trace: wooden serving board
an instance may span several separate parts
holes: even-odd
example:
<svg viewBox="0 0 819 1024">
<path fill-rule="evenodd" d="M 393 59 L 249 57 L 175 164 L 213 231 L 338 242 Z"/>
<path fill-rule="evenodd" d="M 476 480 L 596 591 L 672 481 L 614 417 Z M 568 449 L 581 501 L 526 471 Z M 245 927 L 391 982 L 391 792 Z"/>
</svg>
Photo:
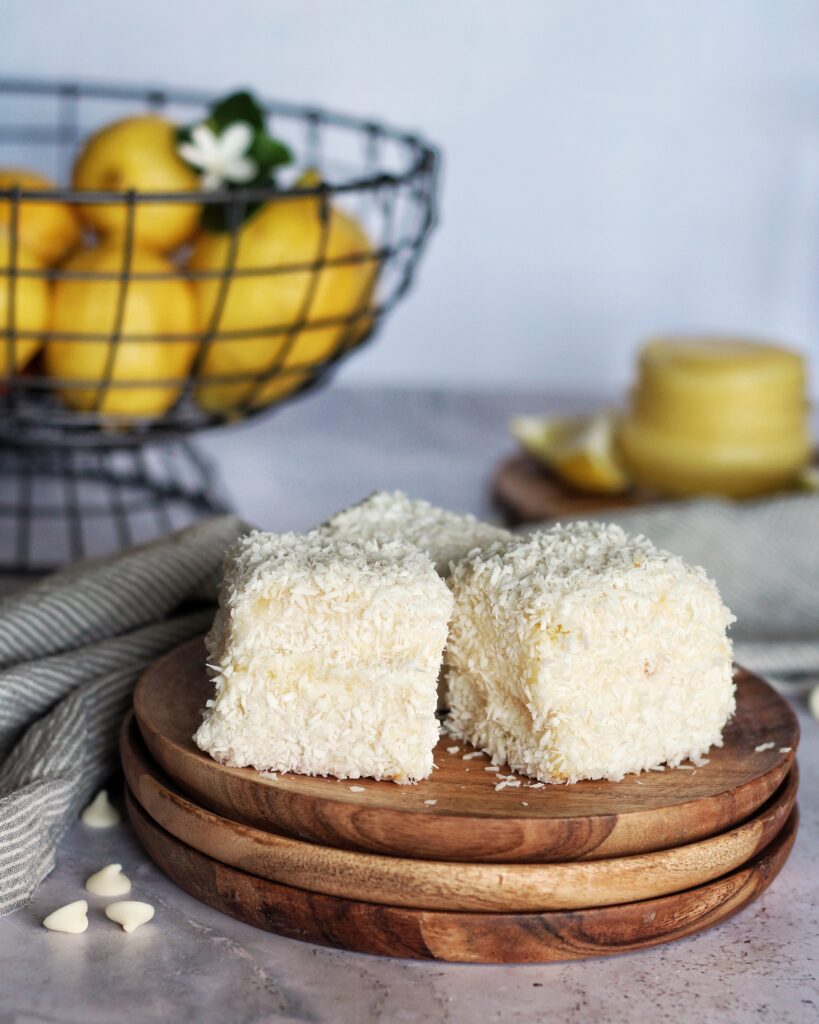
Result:
<svg viewBox="0 0 819 1024">
<path fill-rule="evenodd" d="M 616 782 L 592 782 L 531 788 L 531 781 L 522 777 L 520 787 L 495 791 L 496 781 L 484 754 L 464 761 L 471 748 L 444 736 L 435 752 L 436 771 L 426 781 L 410 787 L 365 779 L 350 781 L 285 774 L 272 779 L 251 769 L 223 767 L 194 745 L 192 737 L 213 687 L 206 674 L 203 642 L 197 638 L 168 653 L 144 673 L 135 690 L 134 709 L 142 736 L 157 763 L 194 801 L 224 817 L 267 830 L 278 830 L 328 846 L 423 859 L 496 862 L 540 862 L 621 856 L 679 846 L 726 831 L 756 811 L 779 787 L 792 765 L 798 741 L 798 722 L 786 701 L 761 679 L 737 669 L 737 712 L 725 730 L 723 747 L 711 750 L 706 767 L 645 773 Z M 754 748 L 770 742 L 772 746 L 758 753 Z"/>
<path fill-rule="evenodd" d="M 798 818 L 796 807 L 775 840 L 744 867 L 702 886 L 652 900 L 595 909 L 513 914 L 417 910 L 328 896 L 265 880 L 218 862 L 178 841 L 153 821 L 128 791 L 125 800 L 137 837 L 160 869 L 194 898 L 241 921 L 290 938 L 353 951 L 397 957 L 464 962 L 538 962 L 580 959 L 631 951 L 688 936 L 727 919 L 760 895 L 777 875 L 792 849 Z"/>
<path fill-rule="evenodd" d="M 599 495 L 573 488 L 528 455 L 520 453 L 507 457 L 497 468 L 491 482 L 492 497 L 508 525 L 514 526 L 556 518 L 584 515 L 598 515 L 608 510 L 633 508 L 656 502 L 662 499 L 632 491 L 621 494 Z"/>
<path fill-rule="evenodd" d="M 521 452 L 504 459 L 496 469 L 491 482 L 491 494 L 508 525 L 513 526 L 559 518 L 589 515 L 598 516 L 608 511 L 637 508 L 676 500 L 658 493 L 635 488 L 621 494 L 602 495 L 580 490 L 571 486 L 528 454 Z M 819 451 L 813 456 L 812 465 L 819 465 Z"/>
<path fill-rule="evenodd" d="M 354 852 L 300 841 L 278 832 L 263 831 L 222 818 L 187 799 L 163 774 L 148 753 L 132 715 L 128 716 L 121 731 L 120 746 L 123 768 L 130 791 L 153 820 L 182 843 L 218 861 L 261 878 L 320 893 L 375 903 L 436 910 L 507 912 L 525 912 L 607 906 L 653 898 L 700 885 L 737 869 L 770 844 L 788 819 L 796 798 L 798 771 L 796 762 L 778 791 L 754 816 L 728 832 L 693 844 L 652 853 L 605 860 L 540 864 L 493 864 L 425 861 Z"/>
</svg>

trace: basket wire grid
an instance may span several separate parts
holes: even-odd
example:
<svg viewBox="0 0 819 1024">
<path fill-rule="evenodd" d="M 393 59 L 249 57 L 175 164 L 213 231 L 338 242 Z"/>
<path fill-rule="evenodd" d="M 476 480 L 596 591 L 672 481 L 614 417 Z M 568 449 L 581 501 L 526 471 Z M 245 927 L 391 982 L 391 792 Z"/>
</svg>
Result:
<svg viewBox="0 0 819 1024">
<path fill-rule="evenodd" d="M 0 204 L 7 212 L 0 262 L 7 296 L 3 334 L 6 373 L 0 398 L 0 528 L 15 540 L 0 551 L 0 565 L 18 570 L 45 567 L 34 537 L 41 519 L 64 524 L 65 543 L 58 550 L 49 542 L 47 562 L 54 564 L 123 545 L 135 536 L 128 516 L 152 506 L 158 533 L 168 527 L 159 507 L 170 502 L 187 506 L 191 517 L 225 507 L 213 473 L 182 434 L 256 416 L 326 381 L 338 363 L 372 336 L 412 282 L 420 255 L 436 218 L 438 153 L 421 138 L 372 122 L 311 107 L 271 102 L 263 104 L 270 132 L 283 139 L 295 154 L 296 164 L 273 186 L 202 192 L 81 191 L 62 186 L 48 192 L 18 186 L 0 189 Z M 0 79 L 0 164 L 31 167 L 65 181 L 85 136 L 108 121 L 143 112 L 163 113 L 181 124 L 204 119 L 213 96 L 200 92 Z M 30 266 L 21 261 L 18 229 L 25 206 L 56 201 L 75 207 L 117 207 L 123 214 L 124 228 L 116 243 L 119 263 L 113 270 Z M 188 265 L 190 245 L 174 250 L 166 269 L 139 270 L 137 226 L 140 211 L 170 203 L 218 209 L 227 228 L 223 261 L 205 268 Z M 116 291 L 104 331 L 52 325 L 38 331 L 20 323 L 17 289 L 26 278 L 45 280 L 52 290 L 72 282 Z M 242 226 L 247 214 L 259 206 L 291 201 L 295 196 L 312 218 L 309 253 L 259 266 L 241 258 Z M 129 289 L 158 287 L 173 280 L 192 290 L 210 283 L 212 303 L 191 331 L 135 332 L 128 328 Z M 183 373 L 169 376 L 146 367 L 144 375 L 126 377 L 118 371 L 124 352 L 157 343 L 192 353 Z M 268 320 L 236 327 L 225 321 L 234 288 L 253 278 L 273 296 Z M 91 376 L 48 374 L 42 349 L 67 344 L 82 364 L 82 351 L 105 352 Z M 338 309 L 322 310 L 321 293 L 332 274 L 360 266 L 359 286 Z M 356 220 L 368 242 L 337 255 L 330 252 L 333 218 L 338 209 Z M 160 411 L 125 416 L 110 410 L 121 393 L 163 395 Z M 170 486 L 157 467 L 170 457 L 167 452 L 154 460 L 139 449 L 160 442 L 185 467 L 184 484 Z M 249 368 L 224 367 L 226 353 L 263 341 L 264 357 Z M 294 287 L 299 301 L 284 316 L 276 317 L 276 282 Z M 31 363 L 18 367 L 19 346 L 27 339 L 41 349 Z M 318 171 L 318 182 L 301 185 L 299 175 L 308 168 Z M 302 354 L 306 339 L 321 337 L 317 350 Z M 78 520 L 94 521 L 94 543 Z M 87 491 L 107 486 L 110 492 L 104 501 Z M 109 542 L 98 542 L 107 519 Z M 201 400 L 208 393 L 221 396 L 216 403 Z M 96 240 L 86 231 L 85 244 Z"/>
</svg>

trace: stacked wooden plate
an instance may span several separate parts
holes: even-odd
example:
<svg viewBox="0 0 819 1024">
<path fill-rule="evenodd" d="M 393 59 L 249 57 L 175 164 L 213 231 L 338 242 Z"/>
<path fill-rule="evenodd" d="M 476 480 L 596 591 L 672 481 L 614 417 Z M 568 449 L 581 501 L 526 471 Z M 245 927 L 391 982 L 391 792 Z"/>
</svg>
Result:
<svg viewBox="0 0 819 1024">
<path fill-rule="evenodd" d="M 267 774 L 221 766 L 197 749 L 191 739 L 210 691 L 201 639 L 179 647 L 152 666 L 137 685 L 134 711 L 122 726 L 121 747 L 131 819 L 139 839 L 162 870 L 194 897 L 243 921 L 286 936 L 341 948 L 392 956 L 474 962 L 536 962 L 615 954 L 679 938 L 711 926 L 740 910 L 767 888 L 789 855 L 797 831 L 797 722 L 787 703 L 762 680 L 738 668 L 737 712 L 726 730 L 723 747 L 711 751 L 707 764 L 632 776 L 620 782 L 584 782 L 571 786 L 539 786 L 493 768 L 486 757 L 445 736 L 438 746 L 434 776 L 416 786 Z"/>
</svg>

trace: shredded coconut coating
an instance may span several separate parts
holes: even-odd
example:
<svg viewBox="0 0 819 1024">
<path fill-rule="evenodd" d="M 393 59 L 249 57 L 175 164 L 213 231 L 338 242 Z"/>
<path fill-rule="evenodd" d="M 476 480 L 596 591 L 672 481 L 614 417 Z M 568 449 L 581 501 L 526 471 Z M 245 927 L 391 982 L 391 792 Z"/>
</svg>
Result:
<svg viewBox="0 0 819 1024">
<path fill-rule="evenodd" d="M 430 775 L 439 730 L 436 716 L 437 682 L 453 599 L 428 557 L 402 542 L 351 541 L 315 531 L 307 535 L 252 533 L 242 538 L 227 554 L 217 617 L 206 641 L 215 685 L 215 695 L 194 738 L 197 745 L 222 763 L 267 771 L 413 781 Z"/>
<path fill-rule="evenodd" d="M 387 492 L 376 492 L 362 502 L 335 515 L 322 529 L 332 535 L 342 535 L 350 539 L 387 541 L 404 540 L 430 556 L 442 576 L 449 576 L 453 565 L 474 551 L 499 541 L 511 539 L 513 535 L 510 531 L 482 522 L 470 514 L 459 514 L 434 506 L 425 500 L 413 500 L 401 491 Z"/>
<path fill-rule="evenodd" d="M 722 744 L 722 730 L 735 708 L 731 644 L 725 631 L 734 619 L 704 571 L 613 525 L 576 522 L 496 545 L 459 563 L 450 581 L 455 603 L 446 656 L 450 694 L 449 732 L 487 752 L 493 761 L 545 782 L 573 782 L 583 779 L 621 779 L 624 775 L 700 758 L 711 746 Z"/>
<path fill-rule="evenodd" d="M 472 514 L 459 514 L 433 505 L 425 500 L 411 499 L 401 491 L 375 493 L 360 503 L 336 514 L 320 529 L 334 536 L 343 536 L 349 539 L 386 541 L 402 540 L 413 545 L 432 559 L 440 575 L 445 578 L 449 576 L 455 564 L 468 555 L 499 541 L 508 541 L 514 536 L 510 531 L 480 521 Z M 438 709 L 444 712 L 448 706 L 447 673 L 443 671 L 439 680 Z"/>
</svg>

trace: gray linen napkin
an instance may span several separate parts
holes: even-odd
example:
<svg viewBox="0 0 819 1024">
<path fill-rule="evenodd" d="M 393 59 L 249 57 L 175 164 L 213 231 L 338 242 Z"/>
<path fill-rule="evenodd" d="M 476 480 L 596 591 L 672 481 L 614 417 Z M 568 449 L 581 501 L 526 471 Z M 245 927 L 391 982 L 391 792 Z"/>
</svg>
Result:
<svg viewBox="0 0 819 1024">
<path fill-rule="evenodd" d="M 658 545 L 682 556 L 687 562 L 702 565 L 717 582 L 724 599 L 738 619 L 731 632 L 734 639 L 736 660 L 751 670 L 782 681 L 819 677 L 819 495 L 805 494 L 741 503 L 705 499 L 574 518 L 597 518 L 618 523 L 630 533 L 642 533 Z"/>
<path fill-rule="evenodd" d="M 204 520 L 179 533 L 106 559 L 78 563 L 27 587 L 0 603 L 0 916 L 23 906 L 53 866 L 57 844 L 89 798 L 117 765 L 117 732 L 139 674 L 152 660 L 175 645 L 206 630 L 213 616 L 213 607 L 179 613 L 180 606 L 190 601 L 213 605 L 225 549 L 246 529 L 236 518 L 226 516 Z"/>
</svg>

